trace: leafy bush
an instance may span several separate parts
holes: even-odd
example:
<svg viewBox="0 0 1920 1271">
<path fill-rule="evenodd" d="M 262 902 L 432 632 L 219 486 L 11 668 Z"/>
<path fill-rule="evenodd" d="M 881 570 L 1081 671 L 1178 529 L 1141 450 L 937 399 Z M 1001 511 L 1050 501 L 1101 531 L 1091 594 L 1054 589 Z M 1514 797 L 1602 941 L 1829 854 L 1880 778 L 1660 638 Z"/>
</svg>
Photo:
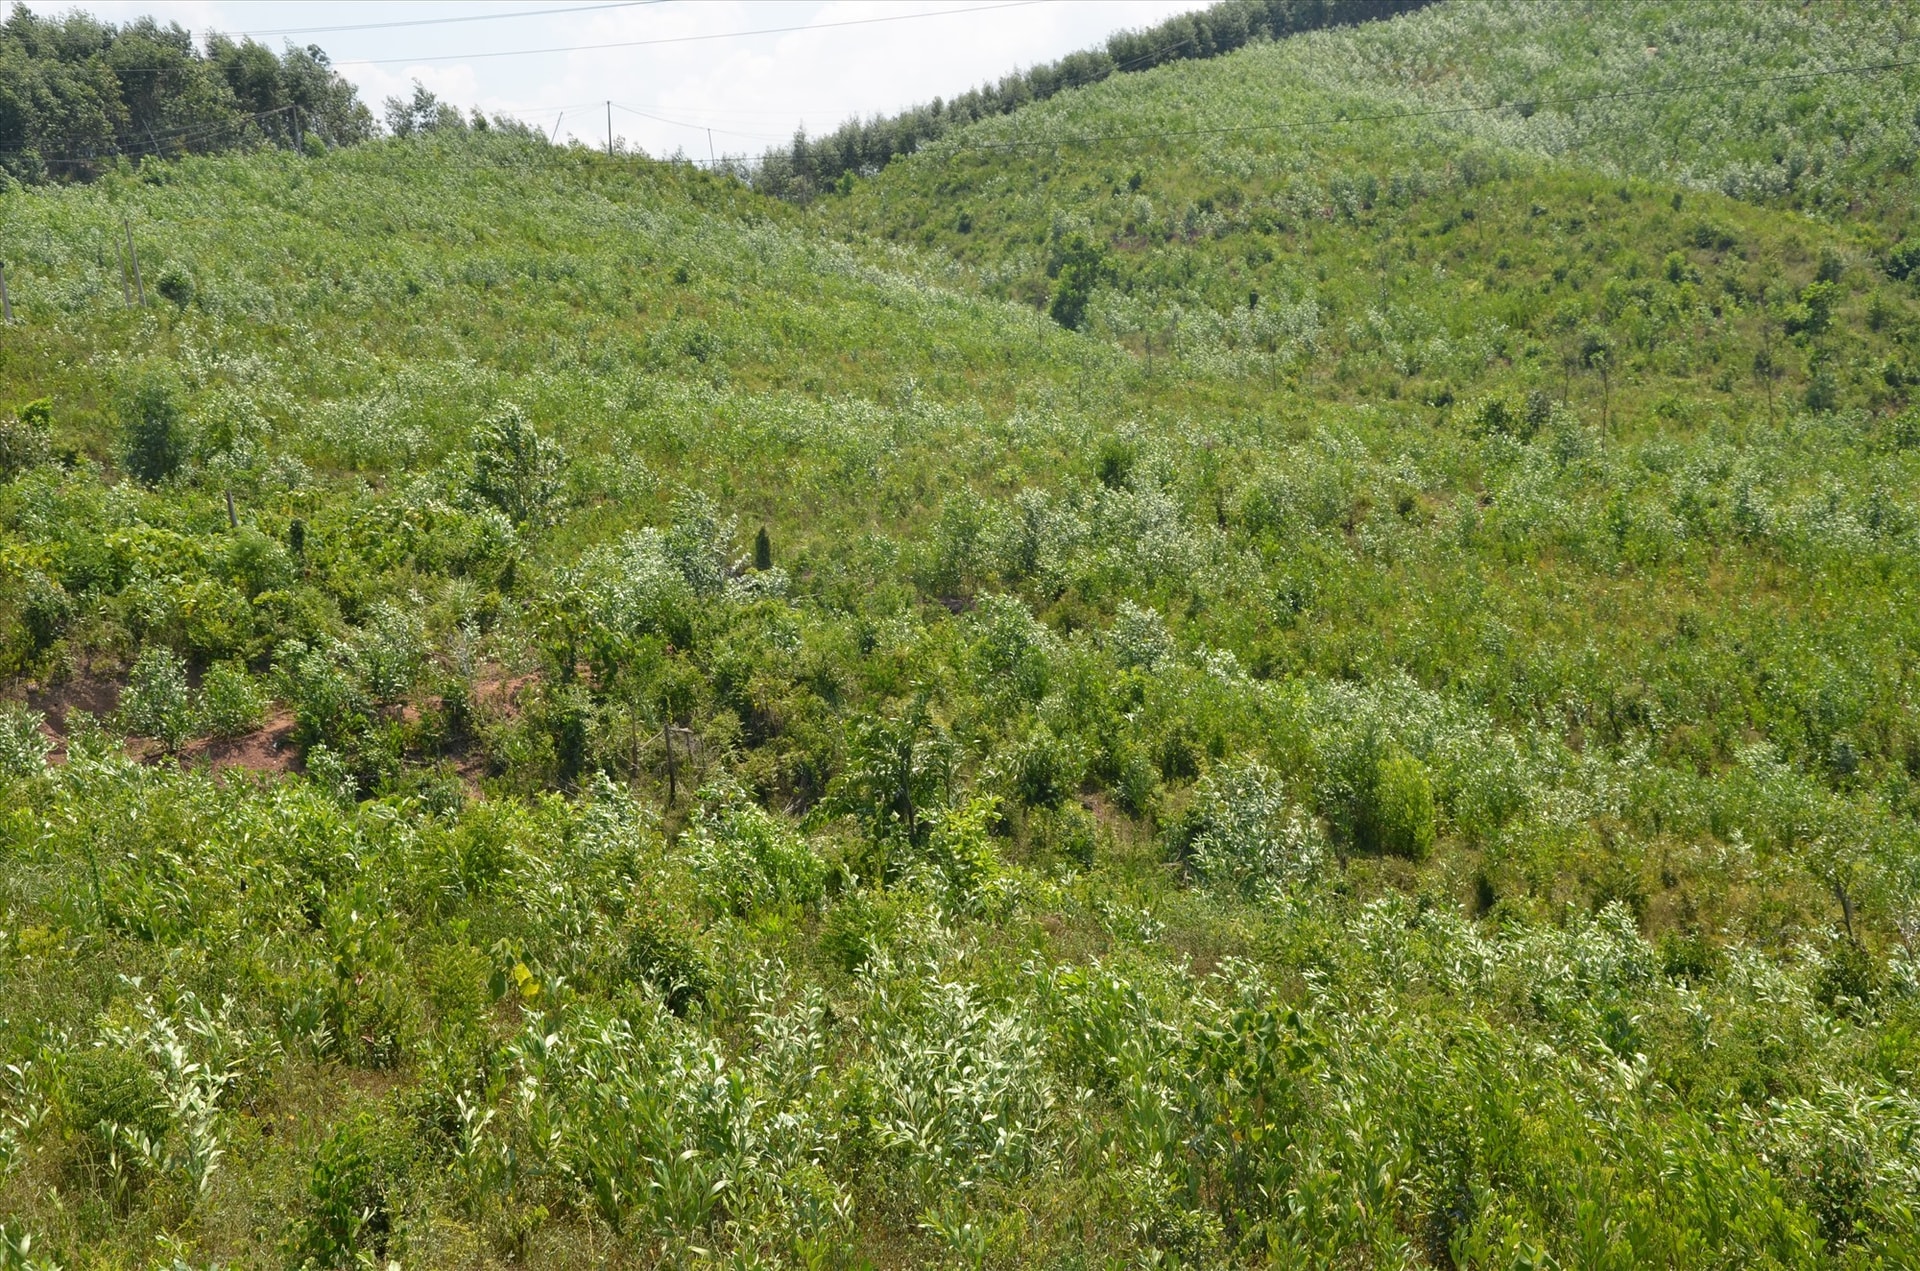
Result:
<svg viewBox="0 0 1920 1271">
<path fill-rule="evenodd" d="M 220 738 L 236 738 L 257 730 L 265 716 L 268 700 L 241 664 L 224 661 L 211 667 L 203 678 L 201 686 L 200 716 L 209 732 Z"/>
<path fill-rule="evenodd" d="M 824 893 L 827 867 L 802 835 L 759 807 L 739 785 L 725 779 L 702 790 L 699 805 L 682 846 L 702 896 L 717 909 L 745 915 L 764 906 L 816 903 Z"/>
<path fill-rule="evenodd" d="M 730 518 L 723 519 L 712 499 L 700 491 L 682 492 L 673 504 L 671 523 L 662 541 L 666 556 L 676 567 L 695 596 L 712 597 L 722 590 L 729 564 L 727 551 L 736 523 Z"/>
<path fill-rule="evenodd" d="M 714 986 L 715 974 L 709 959 L 700 946 L 688 917 L 671 911 L 657 902 L 643 904 L 630 916 L 625 929 L 622 969 L 625 976 L 651 985 L 667 1008 L 677 1015 L 685 1015 L 694 1005 L 704 1002 Z"/>
<path fill-rule="evenodd" d="M 368 723 L 372 704 L 365 688 L 344 662 L 345 649 L 312 647 L 297 639 L 284 642 L 276 653 L 274 668 L 277 696 L 286 701 L 296 720 L 295 738 L 303 748 L 325 744 L 336 752 L 353 748 Z"/>
<path fill-rule="evenodd" d="M 1356 826 L 1356 843 L 1364 851 L 1389 853 L 1417 861 L 1425 860 L 1431 853 L 1436 837 L 1436 808 L 1431 779 L 1425 766 L 1416 758 L 1398 747 L 1387 747 L 1377 759 L 1363 798 Z"/>
<path fill-rule="evenodd" d="M 1063 328 L 1077 330 L 1082 326 L 1094 289 L 1108 278 L 1109 271 L 1104 249 L 1088 240 L 1084 234 L 1075 232 L 1056 248 L 1057 263 L 1053 269 L 1054 283 L 1048 303 L 1048 315 Z"/>
<path fill-rule="evenodd" d="M 143 1159 L 152 1153 L 141 1149 L 163 1138 L 169 1128 L 159 1082 L 141 1058 L 118 1047 L 102 1046 L 78 1050 L 66 1059 L 58 1106 L 59 1115 L 76 1137 L 76 1162 L 88 1183 L 111 1196 L 118 1206 L 126 1204 L 128 1191 L 143 1185 L 152 1176 Z"/>
<path fill-rule="evenodd" d="M 565 457 L 556 443 L 541 437 L 518 404 L 506 403 L 494 411 L 482 424 L 474 437 L 472 489 L 482 499 L 492 504 L 516 524 L 538 529 L 549 523 L 556 511 L 560 490 L 559 476 Z"/>
<path fill-rule="evenodd" d="M 194 298 L 196 288 L 191 273 L 177 263 L 170 263 L 161 270 L 156 281 L 155 288 L 159 295 L 183 310 Z"/>
<path fill-rule="evenodd" d="M 122 431 L 124 461 L 129 472 L 139 480 L 153 486 L 173 475 L 187 458 L 188 442 L 180 387 L 171 376 L 150 370 L 140 375 L 124 392 L 117 409 Z"/>
<path fill-rule="evenodd" d="M 1886 272 L 1896 280 L 1907 280 L 1920 270 L 1920 239 L 1910 238 L 1901 241 L 1888 251 L 1885 262 Z"/>
<path fill-rule="evenodd" d="M 998 816 L 997 801 L 989 796 L 970 800 L 963 805 L 941 809 L 933 817 L 925 857 L 943 907 L 955 913 L 978 913 L 982 909 L 985 891 L 1000 873 L 1000 857 L 987 828 Z"/>
<path fill-rule="evenodd" d="M 0 703 L 0 777 L 25 777 L 41 771 L 53 744 L 43 730 L 44 716 L 13 703 Z"/>
<path fill-rule="evenodd" d="M 119 715 L 122 725 L 129 733 L 152 738 L 171 752 L 193 734 L 198 722 L 184 662 L 170 649 L 158 645 L 145 648 L 133 665 L 119 703 Z"/>
<path fill-rule="evenodd" d="M 902 926 L 905 901 L 899 896 L 864 888 L 849 893 L 831 907 L 823 922 L 820 945 L 822 953 L 847 972 L 855 972 L 889 951 Z"/>
<path fill-rule="evenodd" d="M 401 1180 L 395 1167 L 398 1153 L 391 1131 L 365 1112 L 345 1122 L 321 1144 L 308 1175 L 304 1211 L 287 1234 L 287 1256 L 296 1266 L 345 1267 L 380 1261 L 385 1255 L 395 1219 L 390 1193 Z"/>
<path fill-rule="evenodd" d="M 265 592 L 282 590 L 292 585 L 297 576 L 293 555 L 287 548 L 255 527 L 248 525 L 240 528 L 226 545 L 220 564 L 223 574 L 251 600 Z M 295 522 L 301 525 L 300 539 L 304 540 L 304 524 Z"/>
<path fill-rule="evenodd" d="M 49 427 L 51 404 L 48 399 L 39 399 L 22 406 L 15 418 L 0 418 L 0 482 L 9 481 L 30 469 L 46 462 L 50 456 Z"/>
<path fill-rule="evenodd" d="M 357 632 L 353 648 L 353 660 L 359 677 L 377 702 L 392 703 L 405 696 L 418 680 L 425 666 L 426 644 L 423 620 L 417 606 L 405 607 L 395 601 L 382 601 L 374 606 L 366 621 Z"/>
<path fill-rule="evenodd" d="M 1271 883 L 1287 885 L 1314 881 L 1326 867 L 1326 842 L 1309 815 L 1286 799 L 1280 778 L 1256 761 L 1249 760 L 1224 766 L 1203 779 L 1195 789 L 1193 802 L 1184 820 L 1174 831 L 1175 848 L 1197 875 L 1211 885 L 1252 896 Z"/>
<path fill-rule="evenodd" d="M 1173 650 L 1172 640 L 1162 616 L 1156 611 L 1123 600 L 1118 607 L 1107 639 L 1115 660 L 1121 667 L 1153 672 L 1169 658 Z"/>
</svg>

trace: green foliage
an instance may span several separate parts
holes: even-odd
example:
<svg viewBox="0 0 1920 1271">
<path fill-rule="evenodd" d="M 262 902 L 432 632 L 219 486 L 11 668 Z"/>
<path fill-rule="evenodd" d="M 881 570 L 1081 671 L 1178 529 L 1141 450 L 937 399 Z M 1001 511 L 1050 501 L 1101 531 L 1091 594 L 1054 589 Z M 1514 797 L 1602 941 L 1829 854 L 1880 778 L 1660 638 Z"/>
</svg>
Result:
<svg viewBox="0 0 1920 1271">
<path fill-rule="evenodd" d="M 1108 637 L 1114 660 L 1123 668 L 1152 672 L 1167 662 L 1173 653 L 1173 642 L 1163 619 L 1156 611 L 1139 606 L 1130 601 L 1122 601 L 1118 607 Z"/>
<path fill-rule="evenodd" d="M 201 47 L 184 28 L 145 17 L 118 27 L 79 12 L 48 19 L 19 8 L 0 27 L 0 119 L 6 120 L 6 152 L 0 155 L 0 172 L 26 181 L 90 179 L 110 167 L 114 154 L 171 157 L 261 144 L 293 145 L 300 131 L 344 145 L 372 135 L 372 119 L 350 83 L 336 72 L 317 46 L 292 47 L 280 56 L 253 40 L 215 35 Z"/>
<path fill-rule="evenodd" d="M 295 718 L 295 736 L 303 747 L 326 745 L 336 750 L 351 748 L 367 725 L 372 705 L 368 692 L 347 663 L 347 649 L 310 647 L 295 639 L 281 645 L 274 668 L 277 695 L 286 701 Z"/>
<path fill-rule="evenodd" d="M 171 752 L 195 732 L 198 721 L 184 663 L 171 649 L 156 645 L 144 649 L 130 669 L 127 683 L 122 693 L 118 713 L 123 726 L 129 733 L 152 738 Z"/>
<path fill-rule="evenodd" d="M 1250 895 L 1271 884 L 1312 883 L 1324 870 L 1327 854 L 1322 832 L 1300 808 L 1288 803 L 1277 776 L 1257 761 L 1247 761 L 1208 775 L 1195 789 L 1193 803 L 1184 821 L 1174 831 L 1175 849 L 1200 878 L 1216 886 Z"/>
<path fill-rule="evenodd" d="M 1431 780 L 1425 767 L 1415 757 L 1396 749 L 1383 754 L 1378 759 L 1357 825 L 1357 841 L 1363 850 L 1386 852 L 1417 861 L 1425 859 L 1431 854 L 1436 838 L 1436 810 Z"/>
<path fill-rule="evenodd" d="M 269 702 L 242 665 L 224 661 L 209 668 L 202 681 L 199 717 L 206 729 L 215 737 L 236 738 L 256 730 L 263 721 Z"/>
<path fill-rule="evenodd" d="M 170 264 L 158 273 L 155 284 L 155 290 L 164 299 L 183 310 L 192 300 L 195 293 L 195 286 L 191 273 L 176 264 Z"/>
<path fill-rule="evenodd" d="M 150 370 L 140 375 L 125 391 L 117 408 L 122 430 L 122 455 L 128 471 L 137 479 L 151 485 L 159 483 L 174 475 L 185 461 L 188 446 L 180 386 L 169 374 Z"/>
<path fill-rule="evenodd" d="M 558 475 L 564 459 L 557 447 L 539 435 L 518 404 L 508 403 L 491 414 L 480 428 L 474 442 L 473 490 L 516 524 L 538 529 L 547 523 L 559 492 Z"/>
<path fill-rule="evenodd" d="M 721 911 L 743 915 L 767 906 L 811 904 L 823 896 L 827 867 L 801 835 L 755 804 L 739 786 L 724 782 L 702 790 L 698 809 L 683 845 L 691 872 L 704 899 Z"/>
<path fill-rule="evenodd" d="M 1048 305 L 1048 312 L 1055 322 L 1068 329 L 1080 329 L 1095 288 L 1108 278 L 1108 269 L 1103 250 L 1076 231 L 1055 247 L 1055 260 L 1049 270 L 1054 282 Z"/>
<path fill-rule="evenodd" d="M 63 403 L 43 450 L 0 485 L 0 647 L 9 707 L 0 722 L 0 1198 L 8 1249 L 77 1264 L 447 1265 L 924 1262 L 1169 1265 L 1907 1265 L 1914 1262 L 1916 798 L 1919 296 L 1862 254 L 1903 238 L 1913 76 L 1748 84 L 1899 43 L 1885 10 L 1718 3 L 1560 9 L 1451 0 L 1395 19 L 1261 42 L 1263 21 L 1326 18 L 1339 6 L 1233 6 L 1179 29 L 1238 52 L 1105 77 L 947 134 L 803 212 L 717 173 L 546 143 L 404 99 L 408 138 L 302 156 L 271 148 L 0 196 L 0 247 L 21 313 L 0 360 L 0 400 Z M 164 384 L 177 456 L 161 480 L 118 480 L 135 387 Z M 152 267 L 192 261 L 189 303 L 127 313 L 110 245 L 126 219 Z M 126 704 L 163 721 L 131 746 L 89 720 L 130 661 Z M 272 698 L 291 712 L 293 749 L 181 742 L 255 728 Z M 1089 266 L 1075 330 L 1044 319 L 1073 259 Z"/>
<path fill-rule="evenodd" d="M 387 1196 L 390 1146 L 384 1142 L 383 1126 L 363 1113 L 344 1124 L 319 1146 L 308 1178 L 305 1211 L 288 1235 L 288 1258 L 295 1265 L 322 1267 L 347 1267 L 378 1260 L 386 1251 L 393 1220 Z"/>
<path fill-rule="evenodd" d="M 0 482 L 8 481 L 50 459 L 49 428 L 52 403 L 44 398 L 24 404 L 13 419 L 0 418 Z"/>
<path fill-rule="evenodd" d="M 42 728 L 44 715 L 13 703 L 0 704 L 0 777 L 25 777 L 41 771 L 52 743 Z"/>
<path fill-rule="evenodd" d="M 1893 278 L 1904 281 L 1912 277 L 1916 270 L 1920 270 L 1920 239 L 1908 238 L 1901 241 L 1888 251 L 1885 260 L 1885 271 Z"/>
</svg>

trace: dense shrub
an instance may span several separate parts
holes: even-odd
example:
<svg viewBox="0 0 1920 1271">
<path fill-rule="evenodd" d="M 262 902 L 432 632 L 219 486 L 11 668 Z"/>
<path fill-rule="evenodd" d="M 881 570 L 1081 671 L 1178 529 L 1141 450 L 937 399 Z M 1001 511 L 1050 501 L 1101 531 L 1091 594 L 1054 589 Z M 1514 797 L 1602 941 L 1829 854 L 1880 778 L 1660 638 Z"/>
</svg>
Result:
<svg viewBox="0 0 1920 1271">
<path fill-rule="evenodd" d="M 0 417 L 0 482 L 8 481 L 51 458 L 49 435 L 51 403 L 44 398 L 23 405 L 14 418 Z"/>
<path fill-rule="evenodd" d="M 473 492 L 499 510 L 515 524 L 539 529 L 552 519 L 560 493 L 559 474 L 565 459 L 557 444 L 539 435 L 518 404 L 508 403 L 500 407 L 482 423 L 475 436 L 472 483 Z"/>
<path fill-rule="evenodd" d="M 143 483 L 156 484 L 172 476 L 186 459 L 188 450 L 184 409 L 178 385 L 166 373 L 147 372 L 134 381 L 124 392 L 118 408 L 123 444 L 122 454 L 128 471 Z"/>
<path fill-rule="evenodd" d="M 242 665 L 224 661 L 209 668 L 201 683 L 200 718 L 207 730 L 216 737 L 235 738 L 254 731 L 264 719 L 269 702 Z"/>
<path fill-rule="evenodd" d="M 12 703 L 0 704 L 0 776 L 23 777 L 41 771 L 52 743 L 42 729 L 44 715 Z"/>
<path fill-rule="evenodd" d="M 1424 764 L 1397 747 L 1379 756 L 1358 822 L 1357 842 L 1363 850 L 1384 852 L 1422 861 L 1432 852 L 1436 833 L 1436 810 L 1431 780 Z"/>
<path fill-rule="evenodd" d="M 803 836 L 755 804 L 743 789 L 727 781 L 703 789 L 699 805 L 682 846 L 702 896 L 719 910 L 744 915 L 764 906 L 813 903 L 822 897 L 828 869 Z"/>
<path fill-rule="evenodd" d="M 148 646 L 134 662 L 120 700 L 119 717 L 127 732 L 157 740 L 168 750 L 175 749 L 196 731 L 198 719 L 184 664 L 177 654 L 163 646 Z"/>
<path fill-rule="evenodd" d="M 1176 846 L 1198 876 L 1212 884 L 1251 895 L 1272 883 L 1293 884 L 1313 881 L 1325 867 L 1325 845 L 1319 829 L 1302 809 L 1287 801 L 1280 779 L 1257 761 L 1246 761 L 1210 774 L 1197 786 L 1193 805 L 1175 835 Z"/>
</svg>

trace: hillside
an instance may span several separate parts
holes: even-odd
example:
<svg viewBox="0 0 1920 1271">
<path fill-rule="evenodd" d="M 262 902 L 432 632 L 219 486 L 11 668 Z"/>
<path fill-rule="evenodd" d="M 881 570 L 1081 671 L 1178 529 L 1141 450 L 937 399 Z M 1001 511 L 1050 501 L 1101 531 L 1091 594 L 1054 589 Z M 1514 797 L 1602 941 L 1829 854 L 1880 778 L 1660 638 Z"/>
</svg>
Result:
<svg viewBox="0 0 1920 1271">
<path fill-rule="evenodd" d="M 0 1266 L 716 1265 L 741 1266 L 1901 1266 L 1919 1262 L 1920 718 L 1916 716 L 1920 319 L 1903 182 L 1913 71 L 1826 75 L 1785 97 L 1767 76 L 1897 53 L 1903 15 L 1779 4 L 1444 4 L 1108 78 L 961 128 L 804 207 L 688 167 L 559 147 L 499 125 L 106 170 L 94 184 L 0 190 L 0 246 L 14 315 L 0 349 Z"/>
</svg>

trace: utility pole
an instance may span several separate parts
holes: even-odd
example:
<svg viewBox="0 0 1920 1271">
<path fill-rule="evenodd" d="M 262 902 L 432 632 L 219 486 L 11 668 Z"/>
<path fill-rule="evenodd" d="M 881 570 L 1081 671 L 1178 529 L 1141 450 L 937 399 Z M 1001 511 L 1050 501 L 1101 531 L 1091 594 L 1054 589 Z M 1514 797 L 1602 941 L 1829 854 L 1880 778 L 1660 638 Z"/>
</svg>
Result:
<svg viewBox="0 0 1920 1271">
<path fill-rule="evenodd" d="M 12 325 L 13 319 L 5 275 L 4 264 L 0 262 L 0 321 L 7 325 Z"/>
<path fill-rule="evenodd" d="M 706 129 L 709 142 L 710 158 L 710 171 L 717 170 L 717 159 L 714 148 L 712 128 Z"/>
<path fill-rule="evenodd" d="M 606 103 L 607 133 L 607 151 L 610 158 L 614 156 L 614 136 L 611 118 L 611 103 L 609 99 Z"/>
</svg>

